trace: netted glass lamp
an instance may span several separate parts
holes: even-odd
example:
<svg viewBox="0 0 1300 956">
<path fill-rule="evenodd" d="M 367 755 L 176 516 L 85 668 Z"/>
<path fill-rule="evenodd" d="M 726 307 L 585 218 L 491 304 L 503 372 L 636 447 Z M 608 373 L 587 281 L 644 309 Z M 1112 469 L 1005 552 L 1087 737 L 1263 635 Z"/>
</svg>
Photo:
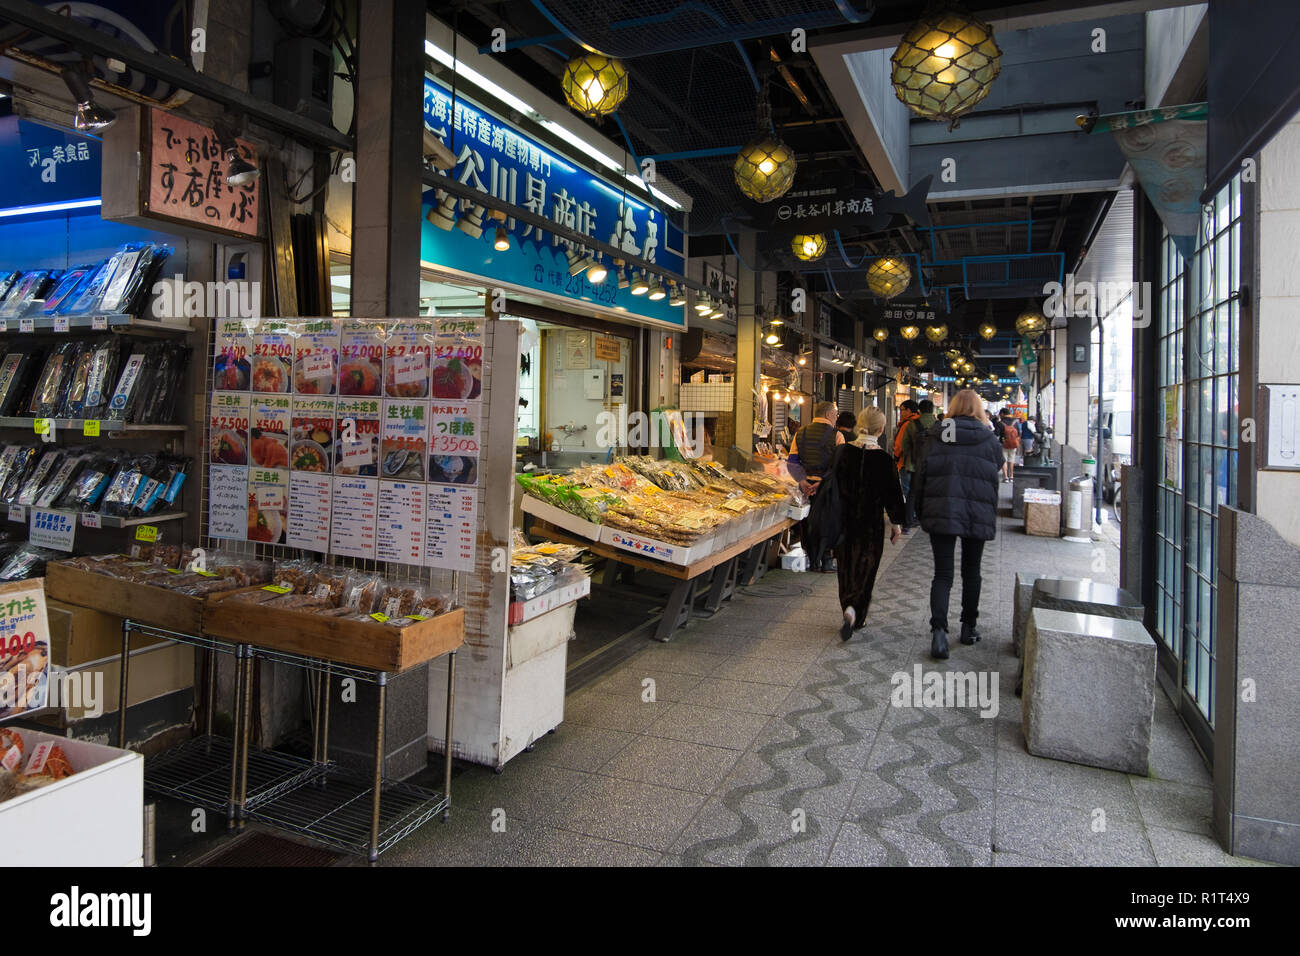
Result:
<svg viewBox="0 0 1300 956">
<path fill-rule="evenodd" d="M 988 322 L 984 322 L 978 327 L 978 332 L 983 339 L 990 340 L 997 334 L 997 330 L 996 326 Z"/>
<path fill-rule="evenodd" d="M 814 261 L 822 257 L 826 250 L 827 242 L 825 235 L 821 234 L 814 234 L 810 235 L 797 235 L 792 238 L 792 251 L 797 258 L 803 261 Z"/>
<path fill-rule="evenodd" d="M 772 202 L 788 191 L 793 182 L 797 165 L 794 154 L 790 147 L 773 135 L 766 134 L 758 137 L 743 147 L 737 155 L 733 165 L 733 175 L 738 188 L 749 198 L 760 203 Z"/>
<path fill-rule="evenodd" d="M 1018 316 L 1015 327 L 1018 334 L 1030 339 L 1036 338 L 1046 330 L 1047 322 L 1042 312 L 1035 308 L 1028 308 Z"/>
<path fill-rule="evenodd" d="M 569 60 L 565 65 L 562 81 L 562 85 L 567 103 L 572 108 L 588 118 L 599 119 L 615 112 L 627 96 L 629 83 L 627 70 L 619 60 L 592 53 L 587 53 Z"/>
<path fill-rule="evenodd" d="M 891 79 L 896 96 L 915 113 L 929 119 L 949 122 L 950 129 L 956 126 L 960 117 L 970 111 L 989 93 L 992 83 L 999 73 L 1001 53 L 989 24 L 970 14 L 959 3 L 939 1 L 932 4 L 904 36 L 891 57 Z"/>
<path fill-rule="evenodd" d="M 874 329 L 873 334 L 873 338 L 878 341 L 883 342 L 887 340 L 890 334 L 887 327 L 882 326 Z"/>
<path fill-rule="evenodd" d="M 923 354 L 917 354 L 912 356 L 911 361 L 912 365 L 917 368 L 921 368 L 925 366 L 927 362 L 927 357 Z"/>
<path fill-rule="evenodd" d="M 908 324 L 900 328 L 900 335 L 906 340 L 911 341 L 916 339 L 920 334 L 920 327 Z"/>
<path fill-rule="evenodd" d="M 869 289 L 877 296 L 884 299 L 891 299 L 903 293 L 911 283 L 912 274 L 905 260 L 899 257 L 884 256 L 875 260 L 867 269 L 866 279 Z"/>
<path fill-rule="evenodd" d="M 949 331 L 945 323 L 940 325 L 930 325 L 925 328 L 926 337 L 932 342 L 938 343 L 946 339 Z"/>
</svg>

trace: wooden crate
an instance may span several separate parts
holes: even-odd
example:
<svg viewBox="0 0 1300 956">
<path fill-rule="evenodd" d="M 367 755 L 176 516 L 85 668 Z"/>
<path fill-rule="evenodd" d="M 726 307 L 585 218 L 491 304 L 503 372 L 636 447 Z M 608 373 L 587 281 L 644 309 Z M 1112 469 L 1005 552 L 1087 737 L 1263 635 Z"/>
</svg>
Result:
<svg viewBox="0 0 1300 956">
<path fill-rule="evenodd" d="M 209 635 L 262 647 L 379 671 L 396 673 L 438 657 L 463 645 L 465 610 L 460 608 L 402 628 L 379 622 L 347 620 L 293 609 L 278 609 L 259 604 L 227 600 L 241 591 L 229 591 L 210 596 L 204 614 L 204 632 Z"/>
<path fill-rule="evenodd" d="M 164 629 L 191 635 L 202 634 L 204 598 L 182 594 L 165 588 L 115 578 L 57 562 L 47 564 L 45 582 L 46 596 L 65 603 L 94 609 Z"/>
</svg>

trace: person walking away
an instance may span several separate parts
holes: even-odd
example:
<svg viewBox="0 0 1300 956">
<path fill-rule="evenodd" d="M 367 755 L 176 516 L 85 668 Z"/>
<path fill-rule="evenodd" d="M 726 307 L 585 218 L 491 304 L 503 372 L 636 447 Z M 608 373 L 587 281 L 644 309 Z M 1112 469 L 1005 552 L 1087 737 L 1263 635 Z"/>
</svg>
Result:
<svg viewBox="0 0 1300 956">
<path fill-rule="evenodd" d="M 1022 461 L 1026 461 L 1035 451 L 1036 436 L 1032 425 L 1027 417 L 1019 421 L 1019 426 L 1021 442 Z"/>
<path fill-rule="evenodd" d="M 851 442 L 856 438 L 856 418 L 852 412 L 840 412 L 835 422 L 836 430 L 840 432 L 846 443 Z"/>
<path fill-rule="evenodd" d="M 814 419 L 798 430 L 792 442 L 787 462 L 787 469 L 805 495 L 812 497 L 829 468 L 832 456 L 837 446 L 844 443 L 844 436 L 835 428 L 836 406 L 830 402 L 821 402 L 814 407 Z M 805 518 L 801 523 L 801 537 L 808 555 L 810 571 L 834 571 L 825 549 L 811 535 L 809 522 Z"/>
<path fill-rule="evenodd" d="M 902 435 L 900 480 L 905 498 L 905 515 L 904 534 L 917 526 L 917 520 L 913 497 L 910 492 L 915 473 L 916 461 L 926 434 L 936 424 L 933 402 L 926 398 L 917 404 L 919 415 L 908 424 Z"/>
<path fill-rule="evenodd" d="M 1014 478 L 1014 469 L 1020 445 L 1020 433 L 1017 422 L 1011 416 L 1010 407 L 1004 407 L 1000 414 L 1000 440 L 1003 451 L 1003 460 L 1002 469 L 1004 482 L 1012 482 Z"/>
<path fill-rule="evenodd" d="M 892 453 L 899 476 L 900 485 L 906 498 L 910 488 L 911 473 L 905 473 L 904 464 L 904 444 L 907 435 L 913 424 L 919 417 L 919 405 L 913 400 L 909 399 L 899 404 L 899 421 L 895 431 L 892 446 Z"/>
<path fill-rule="evenodd" d="M 898 541 L 905 516 L 904 498 L 897 471 L 890 454 L 878 444 L 886 423 L 883 411 L 869 405 L 857 415 L 857 439 L 835 450 L 828 475 L 833 476 L 839 507 L 839 515 L 826 517 L 837 522 L 843 536 L 836 551 L 838 562 L 838 590 L 844 621 L 840 631 L 841 640 L 846 641 L 865 623 L 884 547 L 886 512 L 890 522 L 889 535 L 891 544 Z"/>
<path fill-rule="evenodd" d="M 981 639 L 976 628 L 981 590 L 980 564 L 985 543 L 995 537 L 997 524 L 998 476 L 1003 460 L 995 434 L 990 430 L 983 404 L 976 392 L 964 388 L 949 402 L 948 417 L 927 435 L 914 481 L 916 504 L 922 527 L 930 536 L 934 559 L 934 573 L 930 594 L 931 657 L 948 659 L 948 612 L 950 592 L 953 583 L 956 542 L 961 538 L 961 572 L 962 578 L 961 643 L 970 645 Z"/>
</svg>

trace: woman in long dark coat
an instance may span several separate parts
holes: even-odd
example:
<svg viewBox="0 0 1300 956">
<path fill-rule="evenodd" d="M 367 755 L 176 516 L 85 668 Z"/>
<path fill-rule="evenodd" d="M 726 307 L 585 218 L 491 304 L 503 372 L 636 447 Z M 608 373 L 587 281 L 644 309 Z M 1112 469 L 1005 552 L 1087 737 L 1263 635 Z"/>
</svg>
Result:
<svg viewBox="0 0 1300 956">
<path fill-rule="evenodd" d="M 976 626 L 981 588 L 980 566 L 985 543 L 996 536 L 1000 471 L 1003 464 L 1002 448 L 989 423 L 981 398 L 971 389 L 959 391 L 950 404 L 947 419 L 935 424 L 927 436 L 912 485 L 922 528 L 930 536 L 935 568 L 930 594 L 932 642 L 931 657 L 946 660 L 949 656 L 947 613 L 954 574 L 956 539 L 961 538 L 961 573 L 962 579 L 961 644 L 972 645 L 980 639 Z"/>
<path fill-rule="evenodd" d="M 878 408 L 868 407 L 859 413 L 857 420 L 858 438 L 836 450 L 831 466 L 839 487 L 843 541 L 837 550 L 839 595 L 844 621 L 839 635 L 847 642 L 855 629 L 864 626 L 884 546 L 886 511 L 892 524 L 890 535 L 891 544 L 899 539 L 904 521 L 904 500 L 895 464 L 889 452 L 881 448 L 878 441 L 886 423 L 884 415 Z"/>
</svg>

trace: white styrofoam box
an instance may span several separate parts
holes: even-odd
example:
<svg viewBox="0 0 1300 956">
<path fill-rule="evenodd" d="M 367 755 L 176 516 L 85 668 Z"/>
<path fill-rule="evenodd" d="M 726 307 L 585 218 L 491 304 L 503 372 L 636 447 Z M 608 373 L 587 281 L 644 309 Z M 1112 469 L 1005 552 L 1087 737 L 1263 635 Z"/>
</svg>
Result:
<svg viewBox="0 0 1300 956">
<path fill-rule="evenodd" d="M 807 518 L 810 512 L 811 508 L 810 504 L 798 505 L 793 502 L 789 502 L 785 507 L 784 516 L 797 521 Z"/>
<path fill-rule="evenodd" d="M 799 572 L 806 572 L 808 568 L 808 563 L 807 554 L 800 548 L 790 550 L 781 556 L 781 565 L 784 570 Z"/>
<path fill-rule="evenodd" d="M 699 542 L 689 547 L 668 543 L 603 526 L 601 542 L 613 547 L 667 563 L 682 566 L 688 565 L 706 555 L 712 553 Z"/>
<path fill-rule="evenodd" d="M 521 502 L 522 510 L 555 526 L 589 540 L 596 541 L 600 539 L 602 526 L 585 520 L 534 497 L 525 495 Z"/>
<path fill-rule="evenodd" d="M 567 640 L 505 672 L 502 695 L 499 753 L 497 766 L 501 766 L 559 725 L 564 717 L 567 646 Z M 574 605 L 555 610 L 554 615 L 572 614 Z M 568 627 L 573 623 L 570 616 Z"/>
<path fill-rule="evenodd" d="M 507 636 L 507 668 L 516 667 L 568 641 L 572 635 L 575 609 L 570 603 L 557 605 L 551 610 L 541 614 L 522 624 L 510 626 Z"/>
<path fill-rule="evenodd" d="M 27 756 L 38 743 L 49 742 L 61 747 L 74 771 L 72 776 L 0 803 L 0 847 L 5 847 L 5 856 L 24 847 L 24 859 L 11 862 L 25 866 L 118 867 L 143 865 L 143 757 L 137 753 L 103 745 L 24 729 L 17 731 L 22 735 Z"/>
<path fill-rule="evenodd" d="M 509 624 L 513 627 L 535 619 L 563 605 L 571 603 L 589 595 L 591 587 L 590 579 L 584 576 L 581 580 L 568 585 L 554 589 L 527 601 L 516 601 L 511 603 L 509 611 Z"/>
</svg>

